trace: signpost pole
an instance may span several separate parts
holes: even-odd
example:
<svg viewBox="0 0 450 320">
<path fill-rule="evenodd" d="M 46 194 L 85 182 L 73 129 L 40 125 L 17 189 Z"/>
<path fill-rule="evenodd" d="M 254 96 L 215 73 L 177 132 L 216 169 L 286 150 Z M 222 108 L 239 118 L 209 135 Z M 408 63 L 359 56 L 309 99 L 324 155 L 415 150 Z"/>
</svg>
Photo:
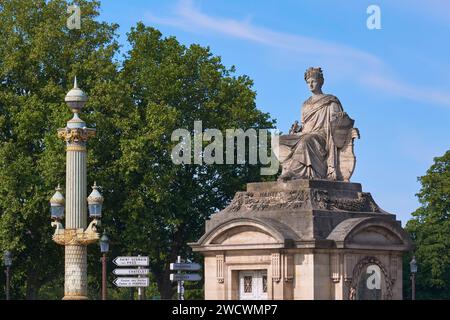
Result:
<svg viewBox="0 0 450 320">
<path fill-rule="evenodd" d="M 7 266 L 6 269 L 6 300 L 10 300 L 10 266 Z"/>
<path fill-rule="evenodd" d="M 139 302 L 140 300 L 144 300 L 142 298 L 142 293 L 143 289 L 140 287 L 138 287 L 138 298 Z M 141 278 L 141 275 L 138 275 L 138 278 Z M 138 269 L 142 268 L 138 266 Z M 140 255 L 137 256 L 140 257 Z"/>
<path fill-rule="evenodd" d="M 177 283 L 178 300 L 184 300 L 184 294 L 183 281 L 178 280 Z M 178 256 L 177 259 L 177 263 L 181 263 L 181 256 Z M 181 270 L 177 270 L 179 271 L 176 273 L 180 274 L 181 272 Z"/>
<path fill-rule="evenodd" d="M 134 289 L 135 288 L 131 287 L 129 289 L 129 300 L 134 300 Z"/>
<path fill-rule="evenodd" d="M 106 260 L 106 253 L 103 253 L 102 260 L 102 300 L 107 300 L 107 283 L 106 278 L 107 280 Z"/>
<path fill-rule="evenodd" d="M 198 270 L 202 269 L 200 265 L 196 263 L 183 263 L 180 255 L 179 257 L 178 255 L 176 263 L 170 263 L 170 270 L 176 270 L 178 273 L 170 273 L 170 281 L 177 281 L 177 288 L 178 300 L 184 300 L 184 281 L 200 281 L 202 277 L 198 274 L 186 273 L 182 273 L 182 270 L 186 270 L 191 271 Z"/>
</svg>

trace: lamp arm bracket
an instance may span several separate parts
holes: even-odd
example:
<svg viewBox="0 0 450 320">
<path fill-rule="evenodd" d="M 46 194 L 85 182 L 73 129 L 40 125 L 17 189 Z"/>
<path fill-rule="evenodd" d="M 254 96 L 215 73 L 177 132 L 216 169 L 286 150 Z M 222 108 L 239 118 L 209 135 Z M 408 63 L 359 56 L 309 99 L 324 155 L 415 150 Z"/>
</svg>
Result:
<svg viewBox="0 0 450 320">
<path fill-rule="evenodd" d="M 58 235 L 59 234 L 64 233 L 64 227 L 60 221 L 52 221 L 51 224 L 51 226 L 55 228 L 55 232 L 54 235 Z"/>
<path fill-rule="evenodd" d="M 94 219 L 89 225 L 87 229 L 83 230 L 82 228 L 76 229 L 61 229 L 53 235 L 52 240 L 61 245 L 88 245 L 96 242 L 100 239 L 100 235 L 97 231 L 96 227 L 100 221 Z"/>
</svg>

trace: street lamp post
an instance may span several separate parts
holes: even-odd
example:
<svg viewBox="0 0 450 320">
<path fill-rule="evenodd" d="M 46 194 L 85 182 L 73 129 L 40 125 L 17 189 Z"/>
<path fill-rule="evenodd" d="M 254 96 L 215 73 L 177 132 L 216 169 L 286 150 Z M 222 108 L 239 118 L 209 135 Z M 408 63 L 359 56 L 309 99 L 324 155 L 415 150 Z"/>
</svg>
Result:
<svg viewBox="0 0 450 320">
<path fill-rule="evenodd" d="M 412 259 L 410 262 L 411 283 L 412 287 L 412 294 L 411 299 L 414 300 L 416 295 L 415 292 L 415 276 L 418 270 L 417 263 L 414 255 Z"/>
<path fill-rule="evenodd" d="M 4 256 L 4 264 L 6 268 L 5 272 L 6 274 L 6 300 L 10 300 L 10 268 L 12 264 L 12 253 L 9 251 L 5 251 Z"/>
<path fill-rule="evenodd" d="M 61 193 L 61 188 L 57 188 L 56 192 L 50 201 L 51 206 L 52 226 L 57 227 L 52 238 L 57 243 L 65 247 L 65 269 L 64 300 L 87 300 L 87 245 L 97 242 L 100 237 L 96 227 L 100 224 L 101 206 L 97 204 L 96 210 L 90 215 L 93 219 L 87 228 L 86 185 L 86 163 L 87 151 L 86 144 L 89 139 L 95 136 L 96 130 L 86 127 L 86 123 L 80 118 L 79 114 L 87 101 L 87 97 L 83 91 L 79 89 L 75 78 L 74 86 L 65 97 L 65 101 L 73 113 L 73 118 L 68 121 L 65 128 L 58 129 L 58 137 L 64 140 L 66 144 L 66 200 Z M 62 222 L 65 210 L 65 229 Z M 96 184 L 92 189 L 96 190 Z"/>
<path fill-rule="evenodd" d="M 107 260 L 106 259 L 106 255 L 109 251 L 109 240 L 106 234 L 106 232 L 104 232 L 100 240 L 100 248 L 102 255 L 102 300 L 107 300 L 107 268 L 106 264 Z"/>
</svg>

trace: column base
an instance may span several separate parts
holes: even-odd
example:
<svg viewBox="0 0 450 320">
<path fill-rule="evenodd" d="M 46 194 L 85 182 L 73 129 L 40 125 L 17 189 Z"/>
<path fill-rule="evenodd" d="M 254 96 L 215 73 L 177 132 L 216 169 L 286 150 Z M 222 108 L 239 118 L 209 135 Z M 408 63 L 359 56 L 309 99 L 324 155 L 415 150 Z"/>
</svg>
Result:
<svg viewBox="0 0 450 320">
<path fill-rule="evenodd" d="M 61 299 L 64 300 L 88 300 L 90 299 L 86 296 L 80 296 L 82 295 L 77 296 L 73 295 L 68 295 L 70 296 L 65 296 Z"/>
</svg>

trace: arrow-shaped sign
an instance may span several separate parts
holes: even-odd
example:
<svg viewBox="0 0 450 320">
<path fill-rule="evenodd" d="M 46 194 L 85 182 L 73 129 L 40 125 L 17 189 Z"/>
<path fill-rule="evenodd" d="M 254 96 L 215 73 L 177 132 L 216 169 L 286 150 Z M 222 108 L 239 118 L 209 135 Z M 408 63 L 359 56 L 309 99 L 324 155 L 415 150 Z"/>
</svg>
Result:
<svg viewBox="0 0 450 320">
<path fill-rule="evenodd" d="M 118 266 L 148 266 L 149 264 L 149 260 L 148 256 L 119 256 L 121 257 L 116 257 L 112 262 Z"/>
<path fill-rule="evenodd" d="M 170 274 L 170 280 L 173 281 L 199 281 L 203 278 L 198 274 Z"/>
<path fill-rule="evenodd" d="M 146 275 L 149 273 L 149 269 L 145 269 L 141 268 L 143 269 L 115 269 L 113 270 L 113 274 L 118 275 Z"/>
<path fill-rule="evenodd" d="M 201 269 L 201 266 L 197 263 L 171 263 L 170 266 L 170 270 L 183 270 L 192 271 L 196 271 Z"/>
<path fill-rule="evenodd" d="M 129 278 L 124 277 L 122 278 L 118 278 L 113 281 L 114 284 L 118 287 L 148 287 L 149 285 L 149 279 L 147 278 L 140 278 L 134 277 L 136 278 L 128 277 Z"/>
</svg>

